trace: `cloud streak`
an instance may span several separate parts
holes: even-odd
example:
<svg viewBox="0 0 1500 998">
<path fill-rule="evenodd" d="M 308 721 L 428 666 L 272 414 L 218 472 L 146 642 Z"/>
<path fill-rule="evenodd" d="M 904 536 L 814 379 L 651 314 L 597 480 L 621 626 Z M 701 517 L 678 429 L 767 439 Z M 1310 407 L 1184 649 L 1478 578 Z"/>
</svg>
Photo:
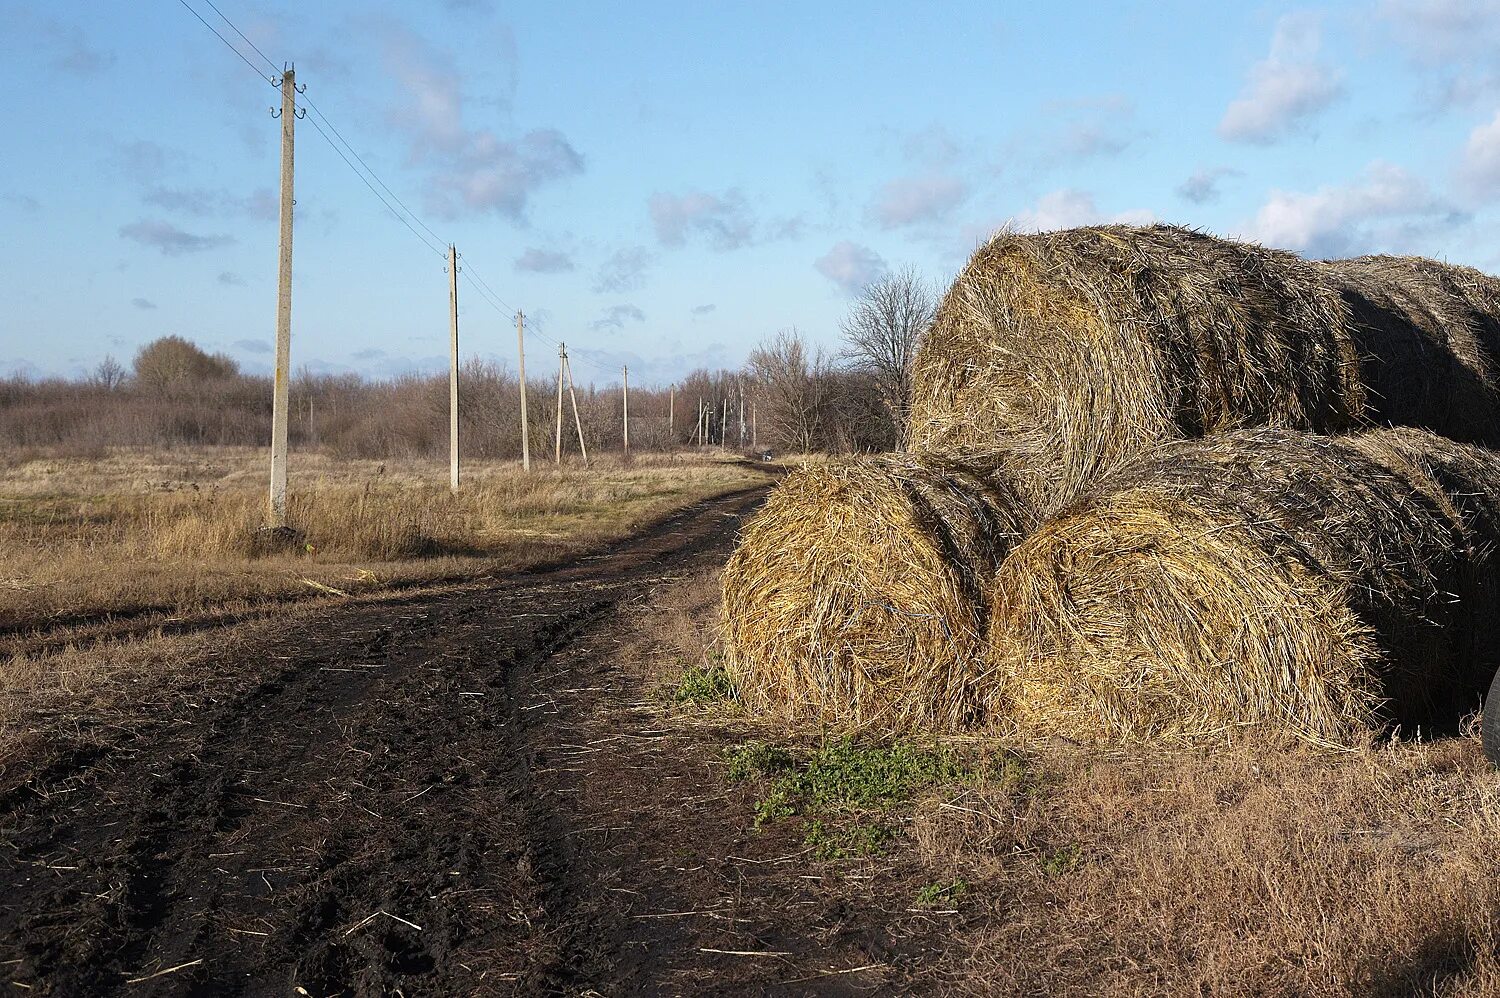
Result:
<svg viewBox="0 0 1500 998">
<path fill-rule="evenodd" d="M 1314 14 L 1287 14 L 1278 19 L 1268 57 L 1252 67 L 1247 85 L 1241 96 L 1229 105 L 1218 127 L 1219 134 L 1227 140 L 1265 145 L 1273 143 L 1305 125 L 1307 121 L 1341 95 L 1342 88 L 1338 72 L 1317 59 L 1321 43 L 1320 21 Z"/>
<path fill-rule="evenodd" d="M 464 83 L 450 60 L 408 29 L 388 24 L 385 32 L 385 63 L 399 84 L 402 98 L 391 112 L 391 121 L 408 135 L 409 161 L 427 171 L 427 201 L 429 209 L 448 219 L 475 212 L 496 215 L 524 223 L 530 199 L 543 187 L 583 172 L 584 158 L 558 129 L 538 128 L 508 139 L 489 128 L 470 128 L 465 121 Z"/>
<path fill-rule="evenodd" d="M 732 189 L 719 196 L 703 191 L 691 191 L 678 195 L 657 192 L 648 199 L 648 211 L 658 242 L 663 246 L 675 248 L 685 246 L 691 237 L 701 239 L 713 250 L 725 252 L 745 247 L 752 243 L 755 224 L 743 195 L 737 190 Z"/>
<path fill-rule="evenodd" d="M 825 254 L 814 262 L 815 270 L 834 284 L 845 294 L 854 295 L 889 272 L 888 264 L 877 252 L 865 246 L 845 240 L 837 243 Z"/>
<path fill-rule="evenodd" d="M 201 235 L 187 232 L 164 220 L 144 219 L 119 228 L 119 236 L 158 250 L 165 256 L 178 256 L 204 252 L 234 244 L 235 239 L 227 234 Z"/>
<path fill-rule="evenodd" d="M 1251 237 L 1270 245 L 1325 257 L 1346 256 L 1380 251 L 1411 252 L 1434 235 L 1468 223 L 1468 215 L 1432 193 L 1424 181 L 1403 168 L 1378 161 L 1370 165 L 1360 179 L 1345 185 L 1327 185 L 1310 192 L 1272 191 L 1248 227 Z"/>
</svg>

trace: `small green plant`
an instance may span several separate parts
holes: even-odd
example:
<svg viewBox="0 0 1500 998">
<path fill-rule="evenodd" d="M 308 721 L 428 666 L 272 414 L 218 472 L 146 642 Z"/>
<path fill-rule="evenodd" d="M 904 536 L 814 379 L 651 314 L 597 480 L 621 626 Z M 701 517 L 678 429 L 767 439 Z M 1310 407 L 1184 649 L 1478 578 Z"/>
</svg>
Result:
<svg viewBox="0 0 1500 998">
<path fill-rule="evenodd" d="M 801 815 L 810 819 L 806 841 L 817 859 L 839 859 L 878 854 L 898 834 L 892 822 L 863 820 L 870 813 L 882 814 L 903 807 L 927 787 L 970 782 L 986 777 L 1013 788 L 1025 785 L 1029 773 L 1019 757 L 1007 754 L 973 760 L 948 749 L 907 744 L 861 745 L 847 738 L 825 744 L 810 752 L 799 753 L 761 742 L 751 742 L 730 751 L 729 777 L 737 782 L 760 778 L 770 782 L 754 806 L 754 827 L 759 828 L 780 819 Z"/>
<path fill-rule="evenodd" d="M 821 860 L 837 860 L 878 855 L 897 834 L 890 826 L 876 822 L 867 823 L 859 822 L 831 824 L 815 819 L 809 823 L 803 843 L 811 847 L 813 858 Z"/>
<path fill-rule="evenodd" d="M 978 773 L 974 766 L 950 750 L 918 747 L 900 743 L 884 746 L 860 746 L 845 738 L 820 747 L 799 767 L 790 768 L 778 779 L 773 790 L 781 792 L 802 813 L 829 813 L 863 810 L 904 803 L 921 790 L 938 784 L 967 781 Z"/>
<path fill-rule="evenodd" d="M 774 775 L 792 767 L 794 761 L 791 752 L 784 748 L 756 741 L 752 741 L 730 749 L 728 778 L 739 783 L 757 777 Z"/>
<path fill-rule="evenodd" d="M 692 704 L 702 705 L 732 700 L 736 694 L 736 688 L 727 670 L 718 665 L 701 665 L 687 668 L 670 690 L 670 697 L 673 702 L 680 705 Z"/>
<path fill-rule="evenodd" d="M 1042 865 L 1043 871 L 1050 876 L 1057 877 L 1076 869 L 1082 863 L 1082 850 L 1079 844 L 1073 843 L 1055 850 L 1044 857 Z"/>
<path fill-rule="evenodd" d="M 915 904 L 920 907 L 935 908 L 941 905 L 949 905 L 968 892 L 970 884 L 962 879 L 955 879 L 949 882 L 934 882 L 926 885 L 919 890 L 915 898 Z"/>
</svg>

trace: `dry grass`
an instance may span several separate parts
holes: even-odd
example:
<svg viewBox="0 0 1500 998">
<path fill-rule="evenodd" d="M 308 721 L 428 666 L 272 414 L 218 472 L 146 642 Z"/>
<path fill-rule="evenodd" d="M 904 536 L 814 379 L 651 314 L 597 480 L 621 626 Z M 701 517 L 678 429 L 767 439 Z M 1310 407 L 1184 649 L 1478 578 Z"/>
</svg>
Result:
<svg viewBox="0 0 1500 998">
<path fill-rule="evenodd" d="M 876 856 L 797 866 L 822 886 L 816 902 L 831 912 L 873 904 L 886 913 L 884 947 L 908 974 L 901 989 L 924 993 L 1181 998 L 1393 998 L 1417 995 L 1487 998 L 1500 990 L 1500 784 L 1470 729 L 1432 742 L 1387 742 L 1334 752 L 1273 733 L 1203 748 L 1140 743 L 1123 750 L 1009 736 L 945 738 L 937 745 L 1009 758 L 1010 764 L 941 788 L 913 805 Z M 697 704 L 674 711 L 675 723 L 713 754 L 727 740 L 811 748 L 820 734 L 729 705 L 714 727 Z M 660 596 L 661 606 L 698 608 L 673 624 L 672 646 L 708 647 L 717 626 L 712 575 L 689 578 Z M 659 641 L 626 651 L 653 663 L 645 671 L 667 683 L 673 680 L 654 611 L 637 624 L 639 642 Z"/>
<path fill-rule="evenodd" d="M 1342 440 L 1264 429 L 1169 444 L 1113 473 L 1017 547 L 996 576 L 990 652 L 1004 709 L 1024 728 L 1076 738 L 1219 736 L 1243 725 L 1273 725 L 1319 740 L 1358 741 L 1393 720 L 1407 727 L 1446 725 L 1476 705 L 1493 672 L 1500 642 L 1493 604 L 1500 582 L 1491 554 L 1500 536 L 1500 456 L 1416 430 L 1375 431 Z"/>
<path fill-rule="evenodd" d="M 1004 476 L 946 462 L 900 455 L 841 461 L 806 467 L 786 477 L 748 524 L 724 574 L 722 611 L 724 659 L 743 694 L 754 707 L 795 719 L 811 718 L 853 726 L 957 728 L 974 722 L 982 680 L 987 583 L 1006 552 L 1034 523 L 1029 509 L 1004 482 Z"/>
<path fill-rule="evenodd" d="M 1422 745 L 1396 744 L 1335 755 L 1304 747 L 1239 745 L 1210 752 L 1136 749 L 1125 755 L 1057 745 L 1022 749 L 1029 779 L 960 789 L 919 809 L 911 829 L 916 855 L 933 881 L 961 881 L 969 885 L 951 917 L 952 938 L 936 971 L 953 993 L 1291 998 L 1346 998 L 1407 995 L 1480 996 L 1500 994 L 1500 851 L 1500 787 L 1472 737 Z"/>
<path fill-rule="evenodd" d="M 297 550 L 259 556 L 256 539 L 264 507 L 265 471 L 262 452 L 252 449 L 208 448 L 162 453 L 111 451 L 97 460 L 33 459 L 0 468 L 0 625 L 13 627 L 62 617 L 154 609 L 181 612 L 232 601 L 318 593 L 305 579 L 346 591 L 468 575 L 481 569 L 527 565 L 624 532 L 644 520 L 705 496 L 764 479 L 745 465 L 709 459 L 647 455 L 628 462 L 606 457 L 587 473 L 578 465 L 536 465 L 528 476 L 513 462 L 476 463 L 467 467 L 464 487 L 456 496 L 446 487 L 446 467 L 436 462 L 335 461 L 317 454 L 300 455 L 294 467 L 289 520 L 304 536 Z"/>
</svg>

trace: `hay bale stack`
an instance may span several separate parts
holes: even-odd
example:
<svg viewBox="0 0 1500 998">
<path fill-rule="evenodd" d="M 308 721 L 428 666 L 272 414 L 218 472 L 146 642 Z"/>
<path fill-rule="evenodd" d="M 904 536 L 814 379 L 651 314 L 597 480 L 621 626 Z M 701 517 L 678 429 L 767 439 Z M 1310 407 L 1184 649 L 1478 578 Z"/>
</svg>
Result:
<svg viewBox="0 0 1500 998">
<path fill-rule="evenodd" d="M 1349 309 L 1353 335 L 1363 358 L 1362 379 L 1366 387 L 1366 419 L 1373 423 L 1423 426 L 1466 441 L 1500 443 L 1500 407 L 1496 403 L 1496 359 L 1500 352 L 1500 282 L 1474 269 L 1413 257 L 1372 256 L 1317 263 L 1340 293 Z"/>
<path fill-rule="evenodd" d="M 996 575 L 990 636 L 995 698 L 1024 727 L 1075 738 L 1200 737 L 1247 725 L 1275 725 L 1313 738 L 1348 742 L 1394 721 L 1408 727 L 1449 722 L 1473 706 L 1500 661 L 1500 580 L 1491 550 L 1500 538 L 1500 455 L 1415 430 L 1381 430 L 1339 439 L 1261 428 L 1170 444 L 1113 472 L 1015 549 Z"/>
<path fill-rule="evenodd" d="M 976 468 L 906 454 L 806 466 L 786 477 L 747 525 L 723 575 L 721 631 L 726 663 L 748 703 L 794 720 L 811 719 L 855 727 L 875 725 L 903 729 L 954 729 L 972 724 L 977 709 L 988 615 L 987 588 L 1001 559 L 1035 521 L 997 467 Z"/>
<path fill-rule="evenodd" d="M 1292 254 L 1215 238 L 1180 227 L 1107 225 L 1028 235 L 1003 233 L 978 249 L 943 299 L 915 360 L 911 435 L 913 451 L 983 452 L 1004 440 L 1036 474 L 1030 491 L 1039 498 L 1067 498 L 1080 492 L 1097 475 L 1160 441 L 1264 423 L 1337 432 L 1351 425 L 1365 406 L 1356 349 L 1349 335 L 1347 305 L 1315 266 Z"/>
<path fill-rule="evenodd" d="M 1028 489 L 1046 512 L 1060 507 L 1100 475 L 1163 441 L 1262 425 L 1328 433 L 1384 424 L 1420 426 L 1460 440 L 1500 445 L 1500 403 L 1495 358 L 1500 357 L 1500 282 L 1473 270 L 1420 259 L 1381 257 L 1316 264 L 1285 252 L 1219 239 L 1179 227 L 1110 225 L 1028 235 L 1002 233 L 978 250 L 943 299 L 914 363 L 911 437 L 913 450 L 979 454 L 1000 443 L 1018 453 L 1032 473 Z"/>
</svg>

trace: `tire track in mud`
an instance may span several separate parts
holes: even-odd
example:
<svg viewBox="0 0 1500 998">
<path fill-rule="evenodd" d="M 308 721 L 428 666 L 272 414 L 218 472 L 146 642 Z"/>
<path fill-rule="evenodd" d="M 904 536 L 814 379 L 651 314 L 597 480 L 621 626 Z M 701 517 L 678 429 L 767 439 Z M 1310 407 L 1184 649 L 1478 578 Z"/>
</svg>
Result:
<svg viewBox="0 0 1500 998">
<path fill-rule="evenodd" d="M 288 994 L 390 994 L 577 993 L 609 973 L 610 940 L 596 937 L 579 879 L 565 786 L 538 782 L 529 767 L 556 709 L 549 689 L 567 670 L 543 678 L 539 670 L 602 624 L 616 606 L 668 576 L 727 554 L 736 524 L 765 494 L 761 487 L 698 503 L 629 539 L 567 565 L 391 602 L 372 600 L 295 612 L 246 636 L 227 635 L 225 648 L 202 667 L 251 672 L 263 678 L 219 701 L 152 719 L 117 749 L 63 758 L 1 801 L 0 911 L 6 978 L 50 994 Z"/>
</svg>

